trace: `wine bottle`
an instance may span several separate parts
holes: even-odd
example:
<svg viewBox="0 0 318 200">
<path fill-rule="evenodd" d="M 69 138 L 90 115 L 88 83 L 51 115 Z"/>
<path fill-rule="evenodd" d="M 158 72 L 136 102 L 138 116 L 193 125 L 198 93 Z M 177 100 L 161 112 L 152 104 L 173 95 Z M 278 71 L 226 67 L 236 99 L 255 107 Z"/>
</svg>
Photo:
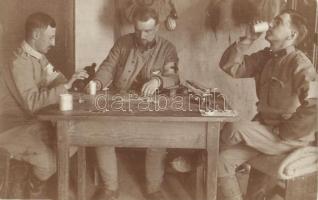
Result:
<svg viewBox="0 0 318 200">
<path fill-rule="evenodd" d="M 85 92 L 83 91 L 88 83 L 95 77 L 95 73 L 96 63 L 92 63 L 92 64 L 93 65 L 84 67 L 84 71 L 85 69 L 88 75 L 89 75 L 88 78 L 83 79 L 79 79 L 73 82 L 72 86 L 71 90 L 77 92 Z"/>
</svg>

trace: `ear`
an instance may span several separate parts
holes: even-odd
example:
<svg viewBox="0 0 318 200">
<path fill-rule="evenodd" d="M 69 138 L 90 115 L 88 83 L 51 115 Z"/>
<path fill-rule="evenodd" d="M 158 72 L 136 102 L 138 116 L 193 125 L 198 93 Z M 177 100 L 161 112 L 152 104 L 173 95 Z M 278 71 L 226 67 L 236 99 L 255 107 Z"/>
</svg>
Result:
<svg viewBox="0 0 318 200">
<path fill-rule="evenodd" d="M 35 29 L 32 34 L 32 39 L 33 39 L 37 40 L 40 36 L 40 29 Z"/>
<path fill-rule="evenodd" d="M 291 33 L 288 39 L 291 40 L 295 40 L 298 35 L 299 34 L 295 31 L 291 31 Z"/>
<path fill-rule="evenodd" d="M 160 26 L 159 22 L 155 27 L 155 30 L 158 31 L 160 27 Z"/>
</svg>

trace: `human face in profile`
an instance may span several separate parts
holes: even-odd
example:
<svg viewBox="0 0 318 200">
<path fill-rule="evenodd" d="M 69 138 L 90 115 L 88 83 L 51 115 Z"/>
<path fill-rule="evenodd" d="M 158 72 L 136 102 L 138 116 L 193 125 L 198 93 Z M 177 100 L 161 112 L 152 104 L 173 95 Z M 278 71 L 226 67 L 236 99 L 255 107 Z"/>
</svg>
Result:
<svg viewBox="0 0 318 200">
<path fill-rule="evenodd" d="M 271 43 L 283 43 L 292 38 L 293 40 L 296 33 L 293 29 L 291 25 L 291 20 L 289 14 L 285 13 L 284 13 L 280 15 L 276 17 L 275 17 L 271 24 L 269 29 L 266 33 L 265 39 L 269 41 Z"/>
<path fill-rule="evenodd" d="M 55 46 L 56 32 L 56 28 L 54 28 L 50 26 L 49 25 L 46 29 L 44 28 L 40 28 L 36 30 L 35 29 L 34 37 L 35 43 L 35 47 L 37 51 L 43 54 L 47 54 L 50 49 Z"/>
<path fill-rule="evenodd" d="M 147 46 L 147 44 L 153 42 L 155 38 L 159 28 L 159 27 L 158 23 L 157 25 L 155 19 L 151 18 L 146 21 L 138 21 L 138 19 L 135 23 L 135 33 L 138 40 L 138 43 L 143 46 Z"/>
</svg>

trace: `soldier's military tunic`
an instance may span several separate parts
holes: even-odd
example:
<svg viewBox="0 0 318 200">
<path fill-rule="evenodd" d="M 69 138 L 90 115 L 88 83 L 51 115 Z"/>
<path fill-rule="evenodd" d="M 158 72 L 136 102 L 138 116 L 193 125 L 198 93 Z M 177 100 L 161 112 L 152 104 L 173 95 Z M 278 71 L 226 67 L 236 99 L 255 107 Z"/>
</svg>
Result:
<svg viewBox="0 0 318 200">
<path fill-rule="evenodd" d="M 263 50 L 250 55 L 244 55 L 244 53 L 249 47 L 249 45 L 238 42 L 228 48 L 224 53 L 221 59 L 220 64 L 221 69 L 231 76 L 237 78 L 254 78 L 256 85 L 256 91 L 258 99 L 257 106 L 258 113 L 255 117 L 253 121 L 242 121 L 234 123 L 225 124 L 221 134 L 221 139 L 220 152 L 218 162 L 218 183 L 220 186 L 220 194 L 229 199 L 242 199 L 239 183 L 235 175 L 235 171 L 238 166 L 251 159 L 261 153 L 272 155 L 278 155 L 309 144 L 314 140 L 314 133 L 316 128 L 317 116 L 317 75 L 313 66 L 309 59 L 300 51 L 291 46 L 276 52 L 271 52 L 269 48 Z M 269 185 L 272 180 L 264 175 L 262 182 L 262 186 L 257 188 L 252 194 L 248 194 L 250 198 L 262 194 Z"/>
<path fill-rule="evenodd" d="M 260 153 L 275 155 L 287 152 L 293 149 L 310 144 L 315 138 L 314 133 L 316 129 L 317 115 L 317 74 L 310 60 L 306 57 L 304 53 L 292 46 L 274 53 L 267 48 L 251 55 L 243 55 L 248 46 L 239 42 L 229 47 L 225 52 L 220 62 L 221 69 L 231 76 L 237 78 L 255 78 L 256 89 L 258 100 L 257 106 L 258 112 L 253 121 L 249 122 L 244 121 L 225 125 L 221 136 L 223 144 L 232 145 L 229 149 L 220 152 L 219 172 L 218 177 L 232 176 L 236 173 L 234 168 Z"/>
<path fill-rule="evenodd" d="M 176 49 L 172 43 L 159 36 L 156 37 L 153 43 L 146 48 L 142 48 L 139 46 L 134 33 L 130 33 L 119 38 L 116 42 L 106 58 L 102 63 L 96 74 L 96 78 L 99 88 L 107 87 L 111 81 L 110 89 L 119 92 L 126 92 L 129 90 L 134 90 L 139 93 L 143 85 L 143 84 L 154 78 L 160 79 L 161 84 L 161 88 L 168 88 L 177 85 L 179 82 L 179 78 L 176 67 L 178 60 Z M 147 192 L 150 193 L 158 191 L 162 182 L 164 173 L 164 160 L 166 153 L 166 149 L 160 149 L 148 148 L 146 154 L 146 182 Z M 117 162 L 114 147 L 97 147 L 97 156 L 99 163 L 100 171 L 104 186 L 110 190 L 118 190 L 118 175 Z"/>
<path fill-rule="evenodd" d="M 106 59 L 102 63 L 96 74 L 96 79 L 100 81 L 103 87 L 113 80 L 112 88 L 121 91 L 126 91 L 132 89 L 141 90 L 142 85 L 154 77 L 160 78 L 162 88 L 168 88 L 177 85 L 179 82 L 179 78 L 177 74 L 177 69 L 174 68 L 177 66 L 178 59 L 175 46 L 170 42 L 159 36 L 156 36 L 155 41 L 152 46 L 146 49 L 141 49 L 136 42 L 135 34 L 131 33 L 123 36 L 117 40 Z"/>
<path fill-rule="evenodd" d="M 61 73 L 54 72 L 52 66 L 48 61 L 45 56 L 35 50 L 24 41 L 20 48 L 14 53 L 13 58 L 8 63 L 1 66 L 1 79 L 0 86 L 1 90 L 0 99 L 1 103 L 0 114 L 0 147 L 6 149 L 14 158 L 28 162 L 33 166 L 34 173 L 39 179 L 44 180 L 51 176 L 55 171 L 55 156 L 49 145 L 50 140 L 49 133 L 52 129 L 50 123 L 40 122 L 35 119 L 34 112 L 48 105 L 58 103 L 59 95 L 67 92 L 64 86 L 66 79 Z"/>
</svg>

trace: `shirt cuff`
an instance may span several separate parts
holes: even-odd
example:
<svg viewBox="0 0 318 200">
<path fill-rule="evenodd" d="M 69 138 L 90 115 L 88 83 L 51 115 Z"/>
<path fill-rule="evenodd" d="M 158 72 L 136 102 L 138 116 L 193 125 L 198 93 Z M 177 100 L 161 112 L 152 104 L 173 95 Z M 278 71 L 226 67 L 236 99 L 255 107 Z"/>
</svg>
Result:
<svg viewBox="0 0 318 200">
<path fill-rule="evenodd" d="M 72 88 L 68 88 L 68 84 L 66 83 L 64 84 L 63 85 L 64 89 L 67 91 L 71 89 Z"/>
<path fill-rule="evenodd" d="M 162 81 L 160 77 L 158 76 L 153 76 L 152 79 L 154 79 L 158 81 L 158 88 L 160 88 L 162 84 Z"/>
</svg>

